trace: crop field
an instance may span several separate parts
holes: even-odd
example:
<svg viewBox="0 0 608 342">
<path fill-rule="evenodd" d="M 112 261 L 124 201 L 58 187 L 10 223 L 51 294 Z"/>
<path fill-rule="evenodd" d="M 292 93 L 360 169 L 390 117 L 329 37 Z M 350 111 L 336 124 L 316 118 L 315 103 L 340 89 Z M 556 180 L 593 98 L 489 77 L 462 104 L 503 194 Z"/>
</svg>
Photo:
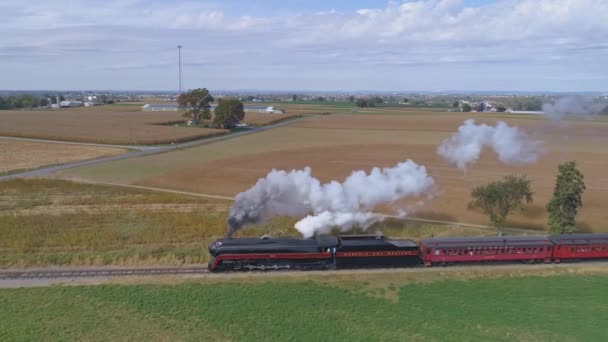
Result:
<svg viewBox="0 0 608 342">
<path fill-rule="evenodd" d="M 69 266 L 116 265 L 130 266 L 139 265 L 176 265 L 205 263 L 210 259 L 206 248 L 213 240 L 224 236 L 226 231 L 226 217 L 231 201 L 113 186 L 76 183 L 62 180 L 38 179 L 0 181 L 0 268 L 59 265 Z M 374 227 L 392 236 L 417 239 L 429 236 L 480 235 L 493 234 L 491 230 L 388 221 Z M 241 235 L 255 237 L 268 233 L 274 236 L 293 236 L 294 218 L 279 217 L 255 228 L 244 230 Z"/>
<path fill-rule="evenodd" d="M 141 158 L 114 162 L 59 172 L 59 177 L 131 184 L 209 194 L 232 196 L 247 189 L 272 169 L 299 169 L 310 165 L 314 175 L 323 181 L 342 180 L 354 170 L 391 166 L 408 158 L 426 166 L 430 175 L 436 179 L 437 187 L 434 198 L 415 210 L 403 204 L 413 217 L 481 224 L 489 224 L 487 216 L 467 209 L 471 189 L 475 186 L 512 174 L 527 174 L 532 181 L 534 203 L 510 218 L 508 226 L 543 230 L 546 222 L 545 206 L 552 193 L 558 164 L 568 160 L 576 160 L 585 176 L 587 190 L 583 196 L 584 206 L 578 215 L 579 228 L 583 231 L 608 232 L 608 213 L 605 209 L 604 200 L 608 195 L 608 151 L 602 147 L 608 143 L 608 120 L 578 120 L 551 122 L 540 117 L 493 114 L 416 112 L 412 111 L 386 114 L 385 109 L 371 109 L 374 114 L 338 114 L 312 117 L 272 130 L 185 150 Z M 493 123 L 499 120 L 521 127 L 534 139 L 542 140 L 544 152 L 537 163 L 521 166 L 511 166 L 500 163 L 492 151 L 484 151 L 479 161 L 463 172 L 443 161 L 436 153 L 436 147 L 466 119 L 473 117 L 479 122 Z"/>
<path fill-rule="evenodd" d="M 142 144 L 157 144 L 176 143 L 221 134 L 226 134 L 227 130 L 199 128 L 189 129 L 162 124 L 170 122 L 184 121 L 179 112 L 142 112 L 140 106 L 101 106 L 54 110 L 8 111 L 0 111 L 0 136 L 7 136 L 96 143 L 137 145 Z"/>
<path fill-rule="evenodd" d="M 120 154 L 125 152 L 126 149 L 96 146 L 89 146 L 29 141 L 20 141 L 16 140 L 0 139 L 0 174 L 36 168 L 47 165 L 61 164 L 75 161 Z"/>
<path fill-rule="evenodd" d="M 584 270 L 539 272 L 535 275 L 503 272 L 499 274 L 446 272 L 377 272 L 349 274 L 240 277 L 238 284 L 232 277 L 191 280 L 175 284 L 171 283 L 81 286 L 60 286 L 41 288 L 0 289 L 0 340 L 155 340 L 240 341 L 290 340 L 408 341 L 427 340 L 450 341 L 602 341 L 607 336 L 608 304 L 605 294 L 608 278 L 605 271 Z"/>
</svg>

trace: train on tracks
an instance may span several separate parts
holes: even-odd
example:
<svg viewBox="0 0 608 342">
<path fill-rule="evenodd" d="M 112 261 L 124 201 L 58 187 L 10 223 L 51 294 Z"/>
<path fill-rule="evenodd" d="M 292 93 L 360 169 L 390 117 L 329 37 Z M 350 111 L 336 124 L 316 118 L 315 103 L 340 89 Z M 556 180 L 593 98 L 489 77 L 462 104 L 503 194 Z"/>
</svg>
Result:
<svg viewBox="0 0 608 342">
<path fill-rule="evenodd" d="M 567 234 L 565 235 L 478 237 L 431 238 L 422 240 L 418 243 L 408 240 L 397 240 L 375 235 L 363 235 L 321 236 L 308 239 L 294 238 L 243 238 L 221 239 L 214 241 L 209 248 L 212 259 L 207 266 L 211 272 L 260 270 L 308 270 L 407 267 L 449 265 L 488 262 L 503 262 L 552 263 L 589 259 L 608 259 L 608 234 Z"/>
</svg>

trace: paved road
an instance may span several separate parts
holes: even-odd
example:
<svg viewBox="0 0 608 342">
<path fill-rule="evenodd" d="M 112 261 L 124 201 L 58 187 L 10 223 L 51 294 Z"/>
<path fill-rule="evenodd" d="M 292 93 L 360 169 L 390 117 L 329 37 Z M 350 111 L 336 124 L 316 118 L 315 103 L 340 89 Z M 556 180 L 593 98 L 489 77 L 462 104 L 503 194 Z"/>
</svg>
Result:
<svg viewBox="0 0 608 342">
<path fill-rule="evenodd" d="M 123 145 L 109 144 L 93 143 L 75 142 L 69 141 L 51 140 L 43 139 L 27 138 L 4 136 L 0 136 L 0 140 L 26 141 L 31 142 L 36 142 L 58 144 L 76 145 L 83 146 L 108 147 L 109 148 L 119 148 L 137 150 L 144 150 L 157 148 L 159 146 L 137 145 Z"/>
<path fill-rule="evenodd" d="M 265 131 L 307 118 L 301 117 L 262 127 L 254 127 L 244 131 L 213 137 L 200 139 L 182 143 L 169 145 L 139 147 L 139 150 L 119 155 L 97 158 L 53 166 L 39 168 L 34 170 L 15 173 L 3 176 L 0 176 L 0 181 L 18 178 L 39 177 L 43 177 L 55 172 L 67 169 L 126 159 L 140 157 L 167 152 L 169 151 L 207 144 L 240 137 L 246 135 Z"/>
</svg>

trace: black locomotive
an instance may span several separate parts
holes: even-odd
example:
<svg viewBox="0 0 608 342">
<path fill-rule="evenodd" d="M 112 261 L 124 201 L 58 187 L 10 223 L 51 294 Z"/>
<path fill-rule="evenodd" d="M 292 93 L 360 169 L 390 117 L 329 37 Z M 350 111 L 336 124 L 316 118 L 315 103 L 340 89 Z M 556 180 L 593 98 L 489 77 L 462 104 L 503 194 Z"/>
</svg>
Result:
<svg viewBox="0 0 608 342">
<path fill-rule="evenodd" d="M 608 234 L 569 234 L 549 236 L 466 237 L 433 238 L 421 240 L 420 246 L 409 240 L 394 240 L 379 236 L 368 235 L 330 236 L 307 239 L 291 238 L 235 239 L 220 239 L 211 244 L 209 250 L 213 258 L 209 264 L 209 271 L 220 271 L 291 269 L 307 270 L 314 269 L 332 269 L 393 267 L 449 265 L 485 262 L 519 262 L 532 263 L 537 262 L 554 263 L 581 260 L 608 259 Z"/>
<path fill-rule="evenodd" d="M 392 267 L 403 267 L 416 265 L 420 263 L 419 250 L 415 242 L 407 240 L 391 240 L 382 236 L 368 235 L 352 235 L 339 237 L 327 236 L 308 239 L 288 238 L 232 239 L 218 239 L 210 245 L 209 250 L 213 258 L 209 263 L 209 271 L 225 271 L 282 269 L 311 270 L 355 268 Z"/>
</svg>

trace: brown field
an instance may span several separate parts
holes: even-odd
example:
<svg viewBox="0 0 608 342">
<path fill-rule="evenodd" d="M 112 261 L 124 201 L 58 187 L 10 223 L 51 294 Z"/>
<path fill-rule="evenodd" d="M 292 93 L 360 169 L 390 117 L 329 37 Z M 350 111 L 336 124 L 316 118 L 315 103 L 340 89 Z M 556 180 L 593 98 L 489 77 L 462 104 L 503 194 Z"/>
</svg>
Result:
<svg viewBox="0 0 608 342">
<path fill-rule="evenodd" d="M 161 144 L 186 141 L 226 133 L 226 130 L 199 128 L 175 127 L 161 124 L 171 122 L 180 122 L 184 120 L 178 112 L 142 112 L 139 106 L 101 106 L 97 107 L 51 110 L 21 111 L 0 111 L 0 136 L 24 137 L 55 140 L 113 144 Z"/>
<path fill-rule="evenodd" d="M 489 220 L 480 213 L 467 210 L 471 189 L 475 186 L 513 173 L 526 174 L 532 179 L 535 196 L 534 203 L 523 212 L 512 216 L 508 225 L 543 230 L 546 222 L 545 206 L 552 193 L 558 163 L 568 160 L 576 160 L 585 176 L 587 190 L 583 197 L 584 207 L 579 213 L 579 227 L 585 231 L 608 231 L 608 211 L 603 200 L 608 196 L 608 152 L 604 147 L 608 141 L 608 121 L 604 120 L 553 123 L 537 117 L 476 114 L 413 112 L 401 115 L 385 115 L 381 109 L 370 115 L 333 115 L 310 118 L 273 130 L 182 151 L 73 170 L 60 173 L 62 177 L 89 179 L 221 195 L 233 195 L 248 188 L 272 168 L 289 169 L 311 166 L 314 175 L 323 181 L 342 180 L 354 170 L 361 169 L 369 170 L 372 166 L 391 166 L 408 158 L 426 166 L 437 183 L 436 197 L 411 214 L 415 217 L 472 223 L 487 224 Z M 435 151 L 439 143 L 470 116 L 489 124 L 500 119 L 519 126 L 536 138 L 544 141 L 545 153 L 537 163 L 525 166 L 510 166 L 499 163 L 492 152 L 484 151 L 482 158 L 465 173 L 447 164 L 436 155 Z"/>
<path fill-rule="evenodd" d="M 105 156 L 116 155 L 125 152 L 125 149 L 94 146 L 88 146 L 54 143 L 49 143 L 28 141 L 8 140 L 0 139 L 0 174 L 18 170 L 24 170 L 31 169 L 47 165 L 60 164 L 81 160 L 90 159 Z"/>
</svg>

